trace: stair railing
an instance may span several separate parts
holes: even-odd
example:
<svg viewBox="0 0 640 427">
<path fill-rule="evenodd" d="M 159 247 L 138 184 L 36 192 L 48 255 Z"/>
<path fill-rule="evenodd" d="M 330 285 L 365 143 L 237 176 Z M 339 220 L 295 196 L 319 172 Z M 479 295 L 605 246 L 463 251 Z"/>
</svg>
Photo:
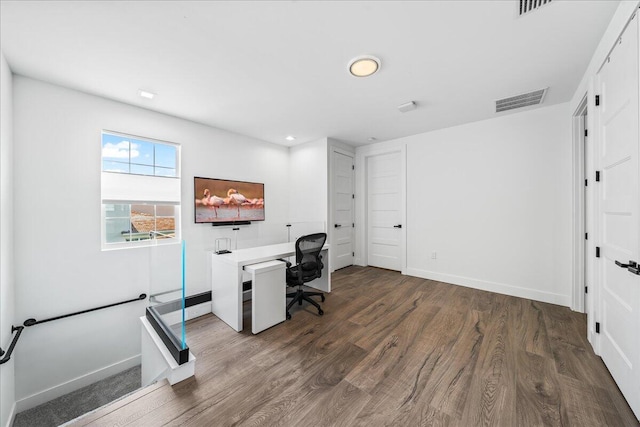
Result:
<svg viewBox="0 0 640 427">
<path fill-rule="evenodd" d="M 0 365 L 9 361 L 15 347 L 21 334 L 25 327 L 30 327 L 39 324 L 61 319 L 86 313 L 103 309 L 136 301 L 143 300 L 148 296 L 143 293 L 136 298 L 111 304 L 101 306 L 89 309 L 58 316 L 41 320 L 37 320 L 33 318 L 29 318 L 23 322 L 23 326 L 12 326 L 12 333 L 17 332 L 14 336 L 6 352 L 0 348 L 0 356 L 4 356 L 0 360 Z"/>
</svg>

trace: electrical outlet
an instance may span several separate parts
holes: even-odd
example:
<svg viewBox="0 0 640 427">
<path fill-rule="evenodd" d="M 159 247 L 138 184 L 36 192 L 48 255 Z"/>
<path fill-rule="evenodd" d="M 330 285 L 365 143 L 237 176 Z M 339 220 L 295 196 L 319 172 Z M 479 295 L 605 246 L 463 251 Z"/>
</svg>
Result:
<svg viewBox="0 0 640 427">
<path fill-rule="evenodd" d="M 435 252 L 432 252 L 431 257 L 431 259 L 437 259 L 437 252 L 433 251 Z"/>
</svg>

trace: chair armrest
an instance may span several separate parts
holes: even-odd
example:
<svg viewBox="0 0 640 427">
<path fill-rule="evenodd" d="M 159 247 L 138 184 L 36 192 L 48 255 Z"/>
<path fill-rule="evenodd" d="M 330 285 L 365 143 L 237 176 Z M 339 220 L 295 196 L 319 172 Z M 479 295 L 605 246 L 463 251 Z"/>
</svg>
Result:
<svg viewBox="0 0 640 427">
<path fill-rule="evenodd" d="M 287 268 L 291 267 L 292 264 L 288 261 L 284 259 L 281 258 L 277 259 L 277 260 L 285 263 Z"/>
</svg>

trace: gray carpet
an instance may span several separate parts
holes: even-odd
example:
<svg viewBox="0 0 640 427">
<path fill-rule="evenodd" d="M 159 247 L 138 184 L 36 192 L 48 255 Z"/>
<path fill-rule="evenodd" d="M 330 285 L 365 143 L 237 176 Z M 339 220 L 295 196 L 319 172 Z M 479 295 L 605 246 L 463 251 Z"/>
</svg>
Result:
<svg viewBox="0 0 640 427">
<path fill-rule="evenodd" d="M 141 366 L 139 365 L 125 371 L 43 404 L 23 412 L 17 414 L 14 422 L 13 427 L 48 427 L 58 426 L 100 407 L 136 390 L 141 387 Z"/>
</svg>

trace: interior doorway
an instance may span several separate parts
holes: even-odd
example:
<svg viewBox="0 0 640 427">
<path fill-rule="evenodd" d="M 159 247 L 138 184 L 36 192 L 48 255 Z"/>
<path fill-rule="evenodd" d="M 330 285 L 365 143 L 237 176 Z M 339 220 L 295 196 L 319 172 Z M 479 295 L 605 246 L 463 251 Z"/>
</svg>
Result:
<svg viewBox="0 0 640 427">
<path fill-rule="evenodd" d="M 367 157 L 367 255 L 367 265 L 398 271 L 402 271 L 402 223 L 401 164 L 401 151 L 386 153 Z"/>
<path fill-rule="evenodd" d="M 332 258 L 331 269 L 335 270 L 353 265 L 355 252 L 354 219 L 355 212 L 354 205 L 354 154 L 334 148 L 331 161 L 332 167 L 332 220 L 330 225 L 331 241 L 332 248 L 331 253 Z"/>
<path fill-rule="evenodd" d="M 593 167 L 590 161 L 589 153 L 590 147 L 589 143 L 588 114 L 588 98 L 586 93 L 579 106 L 573 114 L 573 137 L 574 203 L 573 258 L 574 262 L 573 287 L 571 307 L 574 311 L 585 312 L 589 316 L 588 294 L 592 265 L 592 261 L 590 257 L 590 235 L 593 242 L 594 234 L 589 232 L 592 227 L 590 223 L 591 219 L 587 211 L 592 208 L 590 194 L 593 184 L 589 185 L 588 173 Z"/>
</svg>

